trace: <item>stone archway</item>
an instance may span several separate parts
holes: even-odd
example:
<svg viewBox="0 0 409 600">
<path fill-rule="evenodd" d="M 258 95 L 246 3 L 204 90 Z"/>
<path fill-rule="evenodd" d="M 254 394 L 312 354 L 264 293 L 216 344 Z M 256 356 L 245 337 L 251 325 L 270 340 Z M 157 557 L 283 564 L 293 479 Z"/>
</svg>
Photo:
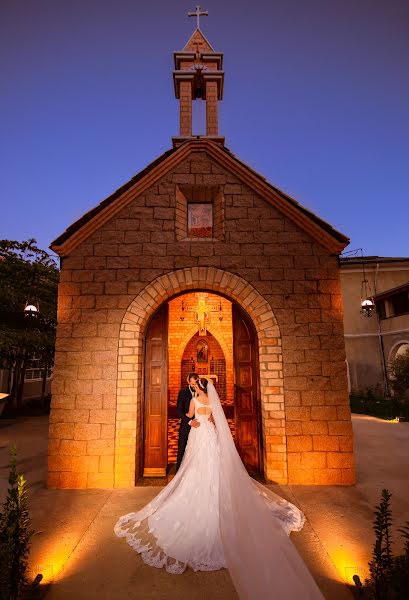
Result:
<svg viewBox="0 0 409 600">
<path fill-rule="evenodd" d="M 388 363 L 392 362 L 399 354 L 403 354 L 408 348 L 409 350 L 409 339 L 402 339 L 404 340 L 400 340 L 393 345 L 389 352 L 388 361 Z"/>
<path fill-rule="evenodd" d="M 260 391 L 264 455 L 263 460 L 266 478 L 282 483 L 287 483 L 287 466 L 281 338 L 279 328 L 271 308 L 265 299 L 244 279 L 232 273 L 211 267 L 192 267 L 174 271 L 159 277 L 147 285 L 130 304 L 121 323 L 118 353 L 117 401 L 115 447 L 115 487 L 133 487 L 135 483 L 135 474 L 139 458 L 137 454 L 139 449 L 138 434 L 141 430 L 142 414 L 142 376 L 144 336 L 148 322 L 158 307 L 170 298 L 185 291 L 206 290 L 217 292 L 238 303 L 246 312 L 254 324 L 257 334 L 259 347 Z M 274 445 L 269 441 L 269 428 L 274 429 Z"/>
</svg>

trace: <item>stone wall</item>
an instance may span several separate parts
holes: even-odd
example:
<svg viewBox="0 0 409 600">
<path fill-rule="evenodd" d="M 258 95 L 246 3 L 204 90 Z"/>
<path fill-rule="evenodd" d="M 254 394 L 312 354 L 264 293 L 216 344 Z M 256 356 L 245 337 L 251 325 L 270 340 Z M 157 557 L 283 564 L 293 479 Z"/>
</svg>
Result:
<svg viewBox="0 0 409 600">
<path fill-rule="evenodd" d="M 195 152 L 142 195 L 132 199 L 130 203 L 62 260 L 61 282 L 59 288 L 57 345 L 50 420 L 49 483 L 50 487 L 94 487 L 133 486 L 140 461 L 141 385 L 144 328 L 153 312 L 163 301 L 184 290 L 205 289 L 221 292 L 244 307 L 254 322 L 259 339 L 261 403 L 262 407 L 265 473 L 270 479 L 284 483 L 350 484 L 354 482 L 352 435 L 347 386 L 338 259 L 236 177 L 223 169 L 203 152 Z M 177 185 L 190 186 L 219 186 L 224 197 L 225 241 L 175 241 L 175 203 Z"/>
</svg>

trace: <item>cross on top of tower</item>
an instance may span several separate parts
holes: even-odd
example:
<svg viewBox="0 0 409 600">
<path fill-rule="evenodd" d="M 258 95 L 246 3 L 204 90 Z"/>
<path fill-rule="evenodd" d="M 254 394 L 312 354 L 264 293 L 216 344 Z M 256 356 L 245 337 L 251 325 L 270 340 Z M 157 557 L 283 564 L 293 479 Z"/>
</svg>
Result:
<svg viewBox="0 0 409 600">
<path fill-rule="evenodd" d="M 200 31 L 200 16 L 208 16 L 208 11 L 201 11 L 200 6 L 196 6 L 196 9 L 197 10 L 188 12 L 188 16 L 191 17 L 192 17 L 196 16 L 197 22 L 197 26 L 196 26 Z"/>
</svg>

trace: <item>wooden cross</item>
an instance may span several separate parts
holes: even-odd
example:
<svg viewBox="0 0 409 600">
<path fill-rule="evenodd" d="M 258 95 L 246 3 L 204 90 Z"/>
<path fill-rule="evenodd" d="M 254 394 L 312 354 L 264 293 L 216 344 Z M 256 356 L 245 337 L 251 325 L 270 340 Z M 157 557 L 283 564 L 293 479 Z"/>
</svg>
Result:
<svg viewBox="0 0 409 600">
<path fill-rule="evenodd" d="M 209 311 L 210 307 L 206 303 L 205 297 L 199 297 L 198 305 L 195 308 L 195 319 L 199 326 L 199 335 L 204 337 L 207 333 L 207 325 L 210 320 L 209 315 Z"/>
<path fill-rule="evenodd" d="M 202 11 L 200 10 L 200 6 L 196 6 L 196 11 L 194 11 L 188 12 L 188 16 L 191 17 L 192 17 L 196 16 L 197 22 L 197 29 L 201 30 L 200 29 L 200 16 L 208 16 L 208 11 Z"/>
</svg>

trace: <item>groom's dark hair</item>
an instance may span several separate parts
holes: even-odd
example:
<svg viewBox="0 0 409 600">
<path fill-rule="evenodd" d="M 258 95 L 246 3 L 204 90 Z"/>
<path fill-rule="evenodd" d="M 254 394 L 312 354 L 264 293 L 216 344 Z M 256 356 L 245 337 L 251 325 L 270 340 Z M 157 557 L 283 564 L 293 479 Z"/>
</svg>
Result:
<svg viewBox="0 0 409 600">
<path fill-rule="evenodd" d="M 195 379 L 196 381 L 199 380 L 199 375 L 195 372 L 191 372 L 190 374 L 189 372 L 188 379 L 189 382 L 191 378 Z"/>
</svg>

